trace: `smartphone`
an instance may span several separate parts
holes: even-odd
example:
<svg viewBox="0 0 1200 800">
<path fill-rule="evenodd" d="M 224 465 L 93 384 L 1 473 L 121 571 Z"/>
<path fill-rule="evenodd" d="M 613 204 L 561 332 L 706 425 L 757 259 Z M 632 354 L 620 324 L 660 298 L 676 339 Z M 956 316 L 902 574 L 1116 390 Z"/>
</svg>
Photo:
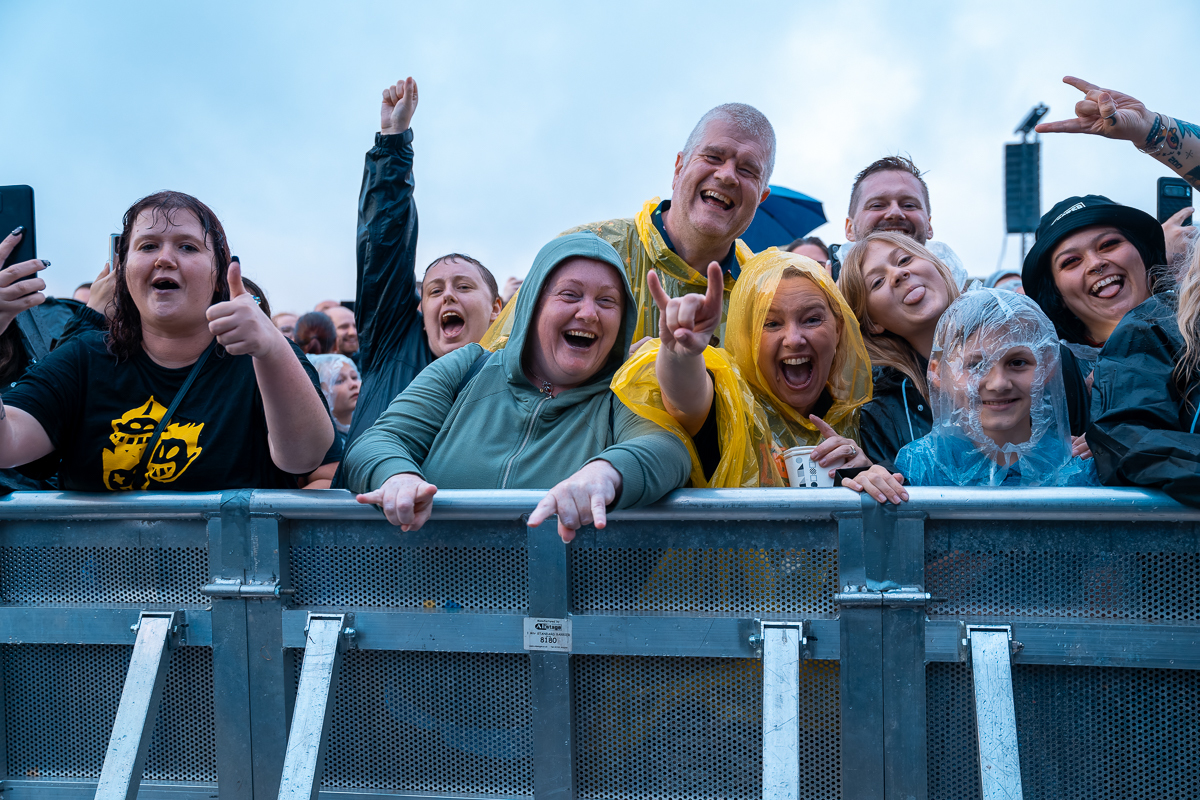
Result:
<svg viewBox="0 0 1200 800">
<path fill-rule="evenodd" d="M 1182 209 L 1192 206 L 1192 187 L 1183 179 L 1175 177 L 1159 177 L 1157 183 L 1157 219 L 1160 224 L 1166 222 L 1169 218 Z M 1190 227 L 1194 222 L 1190 214 L 1182 224 Z"/>
<path fill-rule="evenodd" d="M 120 234 L 113 233 L 109 235 L 109 243 L 107 263 L 110 265 L 110 269 L 115 270 L 117 264 L 118 246 Z"/>
<path fill-rule="evenodd" d="M 0 267 L 4 267 L 36 258 L 36 246 L 33 189 L 25 184 L 13 186 L 0 186 L 0 239 L 6 236 L 19 225 L 24 227 L 23 238 L 15 249 Z"/>
</svg>

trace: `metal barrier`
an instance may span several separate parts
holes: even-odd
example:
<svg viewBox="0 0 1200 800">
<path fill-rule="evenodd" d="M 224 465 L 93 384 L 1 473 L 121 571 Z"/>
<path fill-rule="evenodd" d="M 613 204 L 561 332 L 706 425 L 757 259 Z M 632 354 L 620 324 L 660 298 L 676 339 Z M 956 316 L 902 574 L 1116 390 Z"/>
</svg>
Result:
<svg viewBox="0 0 1200 800">
<path fill-rule="evenodd" d="M 1063 798 L 1196 797 L 1200 771 L 1200 513 L 1143 490 L 911 490 L 912 502 L 896 510 L 840 490 L 681 490 L 656 507 L 613 514 L 607 530 L 586 529 L 564 547 L 552 522 L 532 530 L 523 523 L 540 492 L 441 492 L 430 524 L 405 534 L 343 493 L 244 491 L 206 494 L 14 494 L 0 501 L 0 771 L 7 797 L 242 798 L 541 797 Z"/>
</svg>

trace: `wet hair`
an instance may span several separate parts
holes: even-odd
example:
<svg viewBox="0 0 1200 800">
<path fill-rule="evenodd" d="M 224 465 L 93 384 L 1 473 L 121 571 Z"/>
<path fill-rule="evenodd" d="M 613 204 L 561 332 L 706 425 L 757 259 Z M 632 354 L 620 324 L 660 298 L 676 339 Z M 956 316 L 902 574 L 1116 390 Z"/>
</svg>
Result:
<svg viewBox="0 0 1200 800">
<path fill-rule="evenodd" d="M 322 312 L 306 312 L 299 317 L 295 326 L 294 341 L 306 354 L 315 355 L 332 354 L 336 352 L 336 346 L 337 336 L 336 329 L 330 317 Z"/>
<path fill-rule="evenodd" d="M 917 167 L 910 158 L 903 156 L 887 156 L 877 160 L 858 173 L 853 184 L 852 191 L 849 203 L 848 216 L 854 218 L 859 203 L 861 183 L 868 177 L 879 172 L 894 171 L 903 172 L 912 176 L 920 183 L 924 196 L 926 214 L 931 214 L 931 207 L 928 187 L 922 176 L 922 172 Z"/>
<path fill-rule="evenodd" d="M 824 252 L 827 261 L 829 258 L 829 248 L 819 237 L 811 236 L 798 238 L 789 244 L 783 249 L 789 252 L 795 252 L 797 248 L 806 245 L 814 246 L 820 249 Z"/>
<path fill-rule="evenodd" d="M 838 287 L 859 321 L 862 338 L 873 365 L 893 367 L 907 377 L 927 401 L 930 397 L 926 372 L 921 366 L 920 359 L 911 344 L 902 337 L 886 330 L 880 333 L 869 332 L 873 323 L 867 310 L 867 286 L 862 274 L 864 262 L 871 243 L 881 241 L 900 248 L 912 256 L 930 261 L 944 280 L 949 301 L 953 302 L 960 293 L 949 267 L 926 248 L 907 236 L 896 232 L 876 231 L 854 244 L 844 258 L 838 281 Z"/>
<path fill-rule="evenodd" d="M 426 272 L 441 262 L 456 260 L 471 264 L 476 267 L 490 293 L 492 302 L 499 298 L 499 290 L 497 282 L 492 273 L 478 260 L 468 255 L 460 253 L 450 253 L 437 258 L 426 267 Z M 424 280 L 423 278 L 419 287 L 422 298 Z"/>
<path fill-rule="evenodd" d="M 1041 293 L 1038 301 L 1046 315 L 1053 321 L 1060 338 L 1072 343 L 1085 343 L 1091 341 L 1085 325 L 1068 307 L 1054 279 L 1053 255 L 1061 241 L 1047 253 L 1046 262 L 1049 274 L 1046 284 L 1050 291 Z M 1171 277 L 1165 274 L 1165 253 L 1156 258 L 1153 248 L 1128 228 L 1113 226 L 1136 249 L 1146 270 L 1147 288 L 1152 295 L 1160 289 L 1159 282 L 1168 283 Z M 1094 227 L 1105 226 L 1105 222 L 1098 222 Z M 1075 233 L 1088 228 L 1081 228 L 1071 233 Z"/>
<path fill-rule="evenodd" d="M 691 132 L 682 151 L 685 162 L 699 145 L 709 123 L 717 118 L 730 122 L 740 133 L 757 141 L 764 147 L 767 163 L 763 166 L 764 172 L 760 189 L 765 189 L 773 172 L 775 162 L 776 140 L 775 133 L 771 124 L 765 115 L 752 106 L 741 103 L 727 103 L 711 109 L 703 115 Z"/>
<path fill-rule="evenodd" d="M 153 223 L 163 220 L 174 223 L 176 213 L 182 211 L 192 214 L 198 220 L 213 258 L 215 272 L 214 289 L 210 305 L 229 299 L 228 274 L 230 253 L 224 229 L 214 212 L 197 198 L 180 192 L 164 191 L 147 196 L 134 203 L 124 214 L 122 230 L 117 243 L 118 263 L 114 265 L 115 277 L 113 304 L 114 311 L 106 341 L 108 350 L 120 360 L 128 359 L 136 353 L 142 342 L 142 329 L 140 315 L 127 285 L 126 266 L 134 226 L 142 212 L 149 212 Z"/>
</svg>

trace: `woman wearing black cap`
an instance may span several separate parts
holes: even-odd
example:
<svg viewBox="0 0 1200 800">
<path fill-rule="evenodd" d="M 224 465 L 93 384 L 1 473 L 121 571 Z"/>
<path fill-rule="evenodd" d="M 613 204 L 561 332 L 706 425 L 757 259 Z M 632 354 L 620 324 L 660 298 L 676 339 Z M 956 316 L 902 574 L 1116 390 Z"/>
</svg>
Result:
<svg viewBox="0 0 1200 800">
<path fill-rule="evenodd" d="M 1194 246 L 1178 282 L 1178 290 L 1155 295 L 1126 313 L 1108 336 L 1094 371 L 1093 406 L 1094 418 L 1087 435 L 1101 480 L 1108 485 L 1130 485 L 1160 488 L 1178 501 L 1200 507 L 1200 328 L 1200 249 Z M 1131 141 L 1140 149 L 1173 169 L 1192 185 L 1200 189 L 1200 127 L 1149 111 L 1134 98 L 1067 77 L 1064 81 L 1087 93 L 1076 107 L 1077 119 L 1039 125 L 1039 132 L 1086 132 Z M 1195 231 L 1179 224 L 1193 209 L 1184 209 L 1164 226 L 1171 234 L 1173 251 L 1184 251 Z M 1147 237 L 1163 243 L 1163 236 L 1153 237 L 1146 226 Z"/>
<path fill-rule="evenodd" d="M 1035 243 L 1024 261 L 1022 278 L 1026 293 L 1038 303 L 1054 323 L 1058 333 L 1082 362 L 1086 372 L 1124 315 L 1148 299 L 1156 288 L 1156 268 L 1166 264 L 1163 229 L 1153 217 L 1135 208 L 1119 204 L 1099 195 L 1069 197 L 1056 205 L 1040 220 Z"/>
</svg>

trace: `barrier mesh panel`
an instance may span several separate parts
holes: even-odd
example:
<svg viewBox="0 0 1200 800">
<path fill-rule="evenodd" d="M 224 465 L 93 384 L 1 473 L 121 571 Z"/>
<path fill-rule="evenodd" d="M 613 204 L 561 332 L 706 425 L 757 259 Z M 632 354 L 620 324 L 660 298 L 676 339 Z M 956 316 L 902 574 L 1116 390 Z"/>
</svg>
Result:
<svg viewBox="0 0 1200 800">
<path fill-rule="evenodd" d="M 133 647 L 116 645 L 8 645 L 0 647 L 0 657 L 4 672 L 8 775 L 17 778 L 97 778 L 100 774 L 120 699 Z M 181 647 L 174 650 L 143 777 L 151 780 L 216 781 L 212 651 L 206 647 Z"/>
<path fill-rule="evenodd" d="M 76 547 L 0 547 L 0 603 L 16 605 L 79 603 L 204 604 L 208 600 L 199 591 L 208 581 L 208 554 L 206 548 Z"/>
<path fill-rule="evenodd" d="M 613 656 L 576 656 L 572 658 L 575 697 L 578 797 L 592 798 L 762 798 L 762 677 L 760 660 Z M 800 702 L 801 798 L 838 798 L 840 794 L 840 727 L 838 662 L 805 660 L 801 664 Z"/>
<path fill-rule="evenodd" d="M 832 616 L 835 612 L 833 597 L 837 590 L 837 550 L 816 548 L 808 550 L 577 548 L 572 551 L 573 608 L 578 612 L 629 611 L 682 611 L 780 613 Z"/>
<path fill-rule="evenodd" d="M 1013 672 L 1014 692 L 1024 796 L 1027 800 L 1126 800 L 1130 798 L 1195 798 L 1200 784 L 1200 671 L 1029 665 L 1016 665 Z M 980 797 L 971 679 L 966 664 L 936 662 L 927 667 L 929 792 L 931 800 L 972 800 Z"/>
<path fill-rule="evenodd" d="M 527 558 L 525 548 L 447 547 L 316 546 L 291 546 L 290 551 L 292 580 L 296 590 L 295 603 L 302 605 L 350 605 L 362 607 L 399 607 L 518 611 L 523 612 L 527 606 Z"/>
<path fill-rule="evenodd" d="M 416 792 L 532 795 L 533 788 L 529 658 L 523 654 L 439 653 L 380 651 L 349 651 L 342 660 L 323 778 L 324 788 L 403 790 Z M 293 650 L 297 683 L 302 669 L 303 650 Z"/>
</svg>

